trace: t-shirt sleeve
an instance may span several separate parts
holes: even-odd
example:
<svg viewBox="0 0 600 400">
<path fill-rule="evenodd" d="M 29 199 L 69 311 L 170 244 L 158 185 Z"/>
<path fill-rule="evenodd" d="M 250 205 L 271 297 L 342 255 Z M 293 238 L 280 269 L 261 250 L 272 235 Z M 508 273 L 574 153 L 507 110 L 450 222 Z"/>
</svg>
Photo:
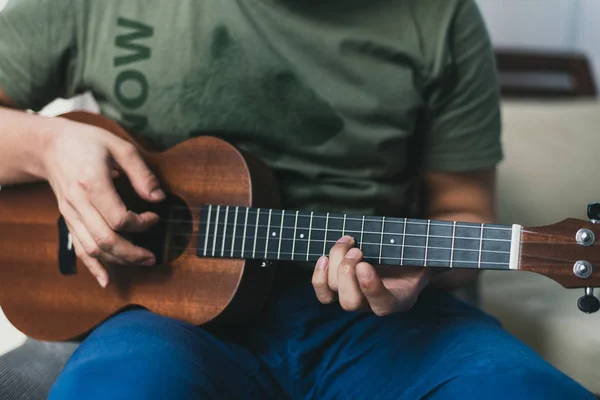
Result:
<svg viewBox="0 0 600 400">
<path fill-rule="evenodd" d="M 39 110 L 56 98 L 71 96 L 69 85 L 70 77 L 73 73 L 74 63 L 76 53 L 73 11 L 70 0 L 11 0 L 4 10 L 0 11 L 0 86 L 7 95 L 19 108 Z"/>
<path fill-rule="evenodd" d="M 473 0 L 461 0 L 454 14 L 444 43 L 437 48 L 435 57 L 439 69 L 437 79 L 430 85 L 427 100 L 427 128 L 423 168 L 427 169 L 454 172 L 482 169 L 492 167 L 502 160 L 500 98 L 494 53 L 481 13 Z"/>
</svg>

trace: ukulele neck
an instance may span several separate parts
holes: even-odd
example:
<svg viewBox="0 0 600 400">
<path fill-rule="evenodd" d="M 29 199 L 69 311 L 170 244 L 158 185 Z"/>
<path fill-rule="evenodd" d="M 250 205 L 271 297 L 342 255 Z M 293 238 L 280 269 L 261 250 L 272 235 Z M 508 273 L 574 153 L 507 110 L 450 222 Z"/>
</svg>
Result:
<svg viewBox="0 0 600 400">
<path fill-rule="evenodd" d="M 416 266 L 448 268 L 486 269 L 501 270 L 518 269 L 522 227 L 518 225 L 509 226 L 503 225 L 388 217 L 360 216 L 347 214 L 307 212 L 228 206 L 209 205 L 202 207 L 198 229 L 197 255 L 203 257 L 216 257 L 271 260 L 314 261 L 328 253 L 338 239 L 347 234 L 355 239 L 355 246 L 361 249 L 365 260 L 374 264 L 394 266 Z"/>
</svg>

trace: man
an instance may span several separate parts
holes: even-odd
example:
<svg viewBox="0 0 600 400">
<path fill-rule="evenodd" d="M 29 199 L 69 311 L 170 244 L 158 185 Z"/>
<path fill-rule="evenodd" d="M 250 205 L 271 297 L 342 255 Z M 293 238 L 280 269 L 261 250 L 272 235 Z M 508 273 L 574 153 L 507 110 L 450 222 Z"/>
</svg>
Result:
<svg viewBox="0 0 600 400">
<path fill-rule="evenodd" d="M 277 174 L 285 208 L 407 216 L 421 214 L 428 218 L 480 222 L 493 222 L 494 168 L 501 158 L 499 101 L 491 47 L 480 15 L 473 0 L 322 0 L 229 0 L 127 1 L 13 0 L 0 16 L 0 85 L 4 107 L 38 110 L 54 98 L 91 90 L 103 113 L 164 149 L 195 135 L 211 132 L 260 157 Z M 364 261 L 352 238 L 344 236 L 308 275 L 283 268 L 267 306 L 243 328 L 203 329 L 142 311 L 123 312 L 102 324 L 82 344 L 62 372 L 51 394 L 51 399 L 313 398 L 317 399 L 592 398 L 584 389 L 546 363 L 504 331 L 495 320 L 441 290 L 459 287 L 475 278 L 471 273 L 452 271 L 434 277 L 425 269 L 404 270 L 384 276 Z M 146 230 L 158 220 L 156 214 L 128 212 L 111 185 L 114 168 L 126 174 L 141 197 L 154 202 L 165 198 L 159 183 L 131 146 L 97 128 L 57 118 L 49 119 L 4 108 L 0 110 L 0 183 L 6 185 L 46 179 L 51 185 L 70 229 L 78 255 L 103 287 L 111 283 L 102 263 L 153 265 L 153 254 L 122 239 L 120 232 Z"/>
</svg>

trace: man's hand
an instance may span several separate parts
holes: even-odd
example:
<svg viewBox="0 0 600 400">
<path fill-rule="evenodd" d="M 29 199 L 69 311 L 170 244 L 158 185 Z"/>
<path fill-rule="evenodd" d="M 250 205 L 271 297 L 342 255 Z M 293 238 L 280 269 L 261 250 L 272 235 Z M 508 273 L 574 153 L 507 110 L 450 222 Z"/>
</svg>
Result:
<svg viewBox="0 0 600 400">
<path fill-rule="evenodd" d="M 76 253 L 95 277 L 103 288 L 107 286 L 109 277 L 103 263 L 122 265 L 153 265 L 156 261 L 154 255 L 148 250 L 135 246 L 117 233 L 119 232 L 139 232 L 147 230 L 159 220 L 158 215 L 148 212 L 137 214 L 128 210 L 118 195 L 113 184 L 113 179 L 121 171 L 127 175 L 134 189 L 142 199 L 153 202 L 162 201 L 165 197 L 156 177 L 145 164 L 134 146 L 102 129 L 89 125 L 59 118 L 48 121 L 51 125 L 42 159 L 43 177 L 49 182 L 57 198 L 60 211 L 65 219 L 72 237 Z"/>
<path fill-rule="evenodd" d="M 400 271 L 395 269 L 393 274 L 380 275 L 372 265 L 362 260 L 362 253 L 359 248 L 352 247 L 356 244 L 351 236 L 344 236 L 333 246 L 328 257 L 323 256 L 318 261 L 313 275 L 312 282 L 317 297 L 321 303 L 328 304 L 337 300 L 345 311 L 371 311 L 380 317 L 396 312 L 407 311 L 415 304 L 421 291 L 427 286 L 430 280 L 430 273 L 428 269 L 420 268 L 404 268 Z"/>
</svg>

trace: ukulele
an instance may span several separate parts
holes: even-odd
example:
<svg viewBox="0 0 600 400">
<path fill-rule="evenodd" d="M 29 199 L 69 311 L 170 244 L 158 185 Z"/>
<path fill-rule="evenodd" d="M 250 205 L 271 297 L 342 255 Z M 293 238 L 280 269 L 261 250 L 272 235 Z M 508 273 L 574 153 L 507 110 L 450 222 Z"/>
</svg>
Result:
<svg viewBox="0 0 600 400">
<path fill-rule="evenodd" d="M 0 192 L 0 304 L 8 319 L 27 336 L 43 340 L 66 340 L 80 337 L 120 310 L 140 306 L 159 314 L 187 321 L 196 325 L 241 321 L 258 311 L 268 294 L 277 260 L 313 262 L 328 252 L 338 238 L 347 234 L 353 236 L 368 262 L 391 267 L 466 268 L 486 270 L 529 271 L 544 275 L 567 288 L 586 288 L 578 303 L 580 310 L 590 313 L 600 309 L 600 302 L 593 295 L 593 287 L 600 286 L 600 246 L 596 239 L 600 234 L 600 205 L 589 205 L 590 222 L 574 219 L 543 227 L 529 227 L 325 213 L 278 209 L 276 182 L 267 167 L 250 154 L 245 154 L 226 142 L 210 136 L 197 137 L 183 142 L 164 152 L 151 151 L 114 122 L 101 116 L 77 111 L 63 117 L 98 126 L 133 143 L 160 180 L 168 198 L 159 204 L 142 202 L 124 178 L 115 180 L 115 186 L 130 210 L 138 212 L 150 210 L 160 214 L 160 222 L 145 233 L 124 235 L 127 239 L 154 252 L 158 263 L 151 267 L 107 267 L 111 278 L 108 288 L 102 289 L 75 254 L 70 234 L 60 213 L 52 190 L 46 182 L 5 187 Z"/>
</svg>

